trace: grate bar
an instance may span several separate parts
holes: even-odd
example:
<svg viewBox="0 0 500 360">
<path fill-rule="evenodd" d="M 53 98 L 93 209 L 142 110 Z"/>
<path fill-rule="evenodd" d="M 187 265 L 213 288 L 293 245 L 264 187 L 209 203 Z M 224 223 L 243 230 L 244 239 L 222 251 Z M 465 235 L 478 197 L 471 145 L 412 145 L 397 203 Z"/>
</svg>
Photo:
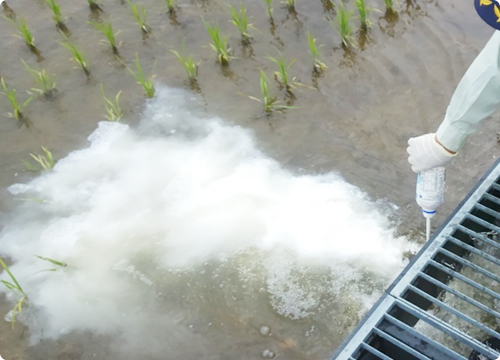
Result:
<svg viewBox="0 0 500 360">
<path fill-rule="evenodd" d="M 493 231 L 496 233 L 500 233 L 500 227 L 497 226 L 477 216 L 470 213 L 468 214 L 467 214 L 465 218 L 470 220 Z M 494 246 L 499 247 L 499 243 L 494 242 Z"/>
<path fill-rule="evenodd" d="M 419 289 L 412 285 L 409 285 L 409 289 L 423 297 L 429 301 L 439 306 L 447 311 L 452 314 L 462 319 L 472 325 L 478 328 L 484 332 L 497 338 L 500 339 L 500 334 L 493 330 L 483 325 L 474 319 L 464 314 L 452 307 L 446 304 L 425 292 Z"/>
<path fill-rule="evenodd" d="M 475 204 L 475 208 L 479 209 L 479 210 L 488 214 L 496 218 L 496 219 L 500 219 L 500 212 L 498 212 L 480 203 L 476 203 L 478 204 Z M 484 198 L 497 203 L 500 203 L 500 200 L 496 198 L 493 200 L 491 195 L 487 194 L 484 194 Z"/>
<path fill-rule="evenodd" d="M 500 260 L 474 247 L 467 244 L 462 241 L 457 239 L 450 236 L 448 236 L 447 239 L 448 240 L 465 249 L 490 261 L 499 266 L 500 266 Z"/>
<path fill-rule="evenodd" d="M 498 300 L 500 300 L 500 294 L 499 294 L 488 288 L 470 279 L 451 269 L 443 265 L 438 263 L 433 260 L 432 259 L 429 263 L 429 264 L 441 270 L 451 276 L 459 279 L 471 286 L 479 290 L 484 292 Z"/>
<path fill-rule="evenodd" d="M 500 205 L 500 199 L 497 197 L 487 192 L 484 192 L 486 193 L 482 195 L 487 198 L 493 202 Z M 500 186 L 498 184 L 494 184 L 493 186 L 495 189 L 500 191 Z"/>
<path fill-rule="evenodd" d="M 367 350 L 368 351 L 374 355 L 379 357 L 380 359 L 385 360 L 394 360 L 378 350 L 374 348 L 368 344 L 364 342 L 361 345 L 363 349 Z"/>
<path fill-rule="evenodd" d="M 424 273 L 420 273 L 420 276 L 428 281 L 441 288 L 456 296 L 461 299 L 471 304 L 493 316 L 500 319 L 500 314 L 496 311 L 492 310 L 483 304 L 456 290 L 450 287 L 436 279 Z"/>
<path fill-rule="evenodd" d="M 413 349 L 398 339 L 384 332 L 377 328 L 372 329 L 376 334 L 395 345 L 414 356 L 421 360 L 433 360 L 428 357 Z"/>
<path fill-rule="evenodd" d="M 433 327 L 458 340 L 465 344 L 469 347 L 481 353 L 482 354 L 495 359 L 500 355 L 475 339 L 457 329 L 454 328 L 432 315 L 426 312 L 404 299 L 400 298 L 395 301 L 402 309 L 414 316 L 421 319 Z"/>
<path fill-rule="evenodd" d="M 500 185 L 494 182 L 491 186 L 497 190 L 500 190 Z"/>
<path fill-rule="evenodd" d="M 477 239 L 489 244 L 490 245 L 496 247 L 500 247 L 500 246 L 497 242 L 493 241 L 484 235 L 480 233 L 474 231 L 461 225 L 457 225 L 456 228 L 470 236 L 473 239 Z"/>
<path fill-rule="evenodd" d="M 422 341 L 429 343 L 443 353 L 451 358 L 459 360 L 468 360 L 452 350 L 437 342 L 418 332 L 413 328 L 392 316 L 388 314 L 383 317 L 394 325 L 401 328 Z"/>
</svg>

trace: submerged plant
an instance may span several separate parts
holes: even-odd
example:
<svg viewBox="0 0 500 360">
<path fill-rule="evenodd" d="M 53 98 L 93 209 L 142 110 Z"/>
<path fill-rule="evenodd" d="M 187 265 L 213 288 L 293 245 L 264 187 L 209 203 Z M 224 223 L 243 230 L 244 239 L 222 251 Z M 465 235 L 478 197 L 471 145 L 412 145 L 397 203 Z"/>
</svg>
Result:
<svg viewBox="0 0 500 360">
<path fill-rule="evenodd" d="M 368 15 L 370 10 L 366 5 L 365 0 L 355 0 L 355 4 L 357 9 L 358 9 L 359 17 L 361 24 L 361 28 L 364 30 L 368 30 L 366 29 L 370 26 L 370 22 L 368 19 Z"/>
<path fill-rule="evenodd" d="M 271 113 L 275 111 L 280 111 L 285 109 L 292 108 L 291 106 L 279 105 L 276 97 L 270 94 L 269 85 L 269 80 L 267 76 L 263 70 L 261 70 L 260 83 L 261 99 L 252 96 L 248 96 L 249 98 L 258 102 L 263 105 L 263 110 L 267 113 Z"/>
<path fill-rule="evenodd" d="M 44 257 L 38 255 L 34 255 L 38 258 L 45 261 L 57 266 L 62 267 L 67 267 L 67 263 L 56 260 L 50 258 Z M 57 268 L 53 268 L 53 269 L 42 270 L 45 271 L 57 271 Z"/>
<path fill-rule="evenodd" d="M 105 117 L 108 121 L 115 122 L 113 121 L 118 121 L 123 117 L 123 113 L 120 105 L 119 98 L 121 94 L 121 91 L 118 92 L 114 99 L 115 100 L 110 100 L 110 99 L 106 97 L 103 85 L 101 84 L 100 88 L 106 111 Z"/>
<path fill-rule="evenodd" d="M 242 3 L 239 13 L 235 8 L 230 5 L 228 5 L 231 13 L 232 19 L 230 22 L 234 24 L 238 29 L 240 33 L 243 44 L 248 44 L 250 41 L 250 37 L 248 33 L 248 28 L 252 26 L 252 25 L 248 23 L 248 19 L 246 15 L 246 9 Z"/>
<path fill-rule="evenodd" d="M 13 110 L 12 114 L 11 112 L 7 113 L 8 116 L 16 119 L 20 121 L 24 120 L 24 116 L 22 110 L 32 99 L 32 95 L 26 100 L 22 103 L 17 100 L 16 91 L 15 89 L 9 89 L 3 78 L 4 77 L 0 77 L 0 82 L 2 86 L 3 90 L 3 94 L 6 96 L 10 103 Z"/>
<path fill-rule="evenodd" d="M 82 69 L 88 78 L 90 76 L 90 72 L 88 68 L 88 64 L 86 58 L 84 54 L 69 38 L 65 36 L 65 42 L 60 42 L 60 44 L 66 48 L 72 55 L 72 56 L 71 60 L 77 62 L 78 64 Z"/>
<path fill-rule="evenodd" d="M 102 9 L 99 4 L 96 0 L 87 0 L 90 8 L 92 12 L 102 11 Z"/>
<path fill-rule="evenodd" d="M 55 0 L 44 0 L 47 5 L 49 6 L 52 11 L 53 15 L 53 19 L 57 26 L 61 29 L 65 28 L 65 23 L 64 25 L 63 17 L 61 13 L 60 6 Z"/>
<path fill-rule="evenodd" d="M 316 45 L 316 39 L 308 32 L 307 31 L 307 35 L 309 51 L 313 59 L 313 68 L 315 72 L 319 74 L 320 73 L 324 72 L 327 68 L 327 66 L 320 60 L 319 47 L 322 47 Z"/>
<path fill-rule="evenodd" d="M 34 80 L 39 87 L 30 89 L 40 94 L 45 96 L 46 98 L 50 98 L 56 90 L 56 86 L 55 82 L 52 77 L 46 74 L 45 68 L 39 71 L 30 67 L 22 58 L 21 60 L 25 67 L 32 76 Z"/>
<path fill-rule="evenodd" d="M 221 37 L 218 25 L 217 24 L 212 26 L 208 23 L 204 22 L 206 28 L 212 40 L 212 42 L 210 45 L 213 50 L 217 53 L 218 59 L 221 65 L 226 66 L 228 65 L 231 58 L 233 58 L 229 54 L 230 48 L 227 42 L 227 38 Z"/>
<path fill-rule="evenodd" d="M 119 30 L 115 33 L 110 22 L 102 22 L 104 23 L 96 22 L 92 22 L 92 21 L 88 23 L 90 24 L 100 31 L 105 37 L 114 54 L 116 55 L 118 54 L 118 50 L 117 45 L 115 38 L 120 32 Z"/>
<path fill-rule="evenodd" d="M 22 288 L 19 283 L 3 260 L 4 259 L 0 258 L 0 265 L 9 276 L 11 281 L 4 280 L 0 280 L 0 282 L 4 284 L 8 289 L 14 293 L 19 296 L 19 298 L 13 308 L 10 319 L 11 323 L 12 329 L 14 329 L 17 315 L 22 315 L 23 306 L 27 306 L 28 301 L 28 297 Z"/>
<path fill-rule="evenodd" d="M 349 22 L 352 15 L 352 12 L 347 11 L 341 1 L 337 11 L 336 18 L 337 22 L 333 24 L 333 25 L 339 33 L 342 43 L 344 47 L 349 47 L 354 45 L 354 41 L 351 36 L 352 32 L 352 28 Z"/>
<path fill-rule="evenodd" d="M 190 80 L 191 81 L 195 81 L 198 73 L 198 69 L 199 63 L 195 63 L 191 56 L 187 57 L 184 53 L 184 44 L 183 42 L 181 52 L 179 52 L 175 50 L 171 50 L 171 51 L 177 58 L 184 68 Z"/>
<path fill-rule="evenodd" d="M 140 84 L 143 88 L 145 92 L 147 97 L 150 98 L 154 97 L 155 93 L 155 89 L 153 83 L 153 79 L 156 75 L 152 75 L 148 80 L 144 74 L 141 67 L 139 59 L 137 53 L 136 54 L 136 65 L 137 71 L 135 72 L 128 67 L 127 68 L 136 80 L 138 84 Z"/>
<path fill-rule="evenodd" d="M 150 29 L 146 22 L 146 13 L 145 6 L 132 3 L 130 0 L 126 0 L 130 7 L 133 16 L 136 21 L 139 25 L 141 30 L 145 34 L 149 33 Z"/>
<path fill-rule="evenodd" d="M 273 17 L 272 16 L 273 11 L 272 6 L 272 0 L 264 0 L 266 4 L 267 8 L 267 13 L 268 17 L 272 22 Z"/>
<path fill-rule="evenodd" d="M 31 171 L 37 172 L 41 170 L 48 171 L 52 170 L 55 164 L 52 154 L 46 147 L 42 146 L 43 154 L 34 154 L 30 153 L 31 158 L 35 160 L 38 165 L 33 165 L 27 161 L 23 161 L 24 166 Z"/>
<path fill-rule="evenodd" d="M 176 6 L 177 0 L 164 0 L 166 1 L 167 9 L 168 7 L 168 12 L 171 14 L 175 12 L 175 8 Z"/>
<path fill-rule="evenodd" d="M 35 39 L 31 32 L 30 31 L 27 25 L 27 20 L 22 18 L 16 21 L 7 17 L 5 17 L 6 19 L 16 26 L 20 34 L 21 35 L 15 35 L 23 39 L 28 46 L 29 46 L 31 50 L 36 50 L 35 43 Z"/>
</svg>

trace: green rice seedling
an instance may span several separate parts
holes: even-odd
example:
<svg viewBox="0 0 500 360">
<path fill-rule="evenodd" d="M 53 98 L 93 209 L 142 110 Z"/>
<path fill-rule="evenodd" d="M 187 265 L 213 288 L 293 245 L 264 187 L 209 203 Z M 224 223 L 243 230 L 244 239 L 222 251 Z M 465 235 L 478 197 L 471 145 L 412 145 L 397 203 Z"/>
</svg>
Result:
<svg viewBox="0 0 500 360">
<path fill-rule="evenodd" d="M 393 0 L 384 0 L 385 6 L 386 8 L 386 12 L 389 13 L 393 13 L 394 11 L 394 7 Z"/>
<path fill-rule="evenodd" d="M 49 6 L 52 11 L 53 15 L 53 19 L 56 24 L 56 26 L 60 28 L 60 29 L 64 29 L 65 27 L 63 17 L 61 13 L 60 6 L 55 0 L 44 0 L 47 5 Z"/>
<path fill-rule="evenodd" d="M 230 51 L 230 48 L 227 42 L 227 38 L 221 37 L 218 25 L 217 24 L 212 26 L 208 23 L 204 22 L 206 28 L 211 38 L 213 43 L 210 44 L 211 48 L 217 53 L 218 59 L 221 65 L 225 66 L 229 65 L 229 62 L 232 57 L 229 55 Z"/>
<path fill-rule="evenodd" d="M 96 0 L 87 0 L 90 8 L 92 12 L 95 12 L 102 11 L 102 9 L 99 4 Z"/>
<path fill-rule="evenodd" d="M 308 32 L 307 31 L 307 35 L 309 51 L 313 59 L 313 66 L 314 72 L 315 72 L 319 74 L 323 72 L 327 69 L 327 66 L 320 60 L 319 47 L 323 46 L 322 45 L 318 46 L 316 44 L 316 39 Z"/>
<path fill-rule="evenodd" d="M 55 164 L 52 153 L 46 147 L 42 146 L 43 154 L 36 154 L 30 153 L 31 158 L 36 161 L 37 165 L 33 165 L 33 164 L 27 161 L 23 161 L 23 165 L 29 170 L 32 171 L 37 172 L 41 170 L 44 171 L 48 171 L 52 170 Z"/>
<path fill-rule="evenodd" d="M 357 9 L 358 9 L 359 17 L 361 24 L 361 29 L 365 30 L 366 31 L 371 24 L 368 18 L 368 13 L 369 15 L 370 10 L 366 5 L 365 0 L 355 0 L 355 4 Z"/>
<path fill-rule="evenodd" d="M 20 297 L 14 306 L 12 310 L 11 319 L 11 326 L 13 330 L 15 326 L 16 316 L 22 314 L 23 306 L 28 306 L 28 297 L 22 288 L 19 283 L 3 260 L 4 259 L 0 258 L 0 264 L 4 270 L 9 276 L 11 281 L 4 280 L 0 280 L 0 282 L 4 284 L 9 290 L 16 294 Z"/>
<path fill-rule="evenodd" d="M 107 120 L 112 122 L 118 121 L 123 117 L 123 113 L 122 109 L 120 105 L 119 98 L 121 94 L 121 91 L 119 91 L 113 100 L 106 97 L 103 85 L 101 84 L 100 88 L 106 111 L 105 115 L 104 115 Z"/>
<path fill-rule="evenodd" d="M 294 12 L 296 11 L 295 6 L 295 0 L 284 0 L 284 2 L 283 2 L 290 12 Z"/>
<path fill-rule="evenodd" d="M 258 102 L 262 104 L 265 112 L 269 114 L 275 111 L 281 111 L 285 109 L 292 108 L 291 106 L 279 105 L 279 101 L 277 101 L 276 97 L 270 94 L 269 85 L 269 80 L 267 76 L 263 70 L 261 70 L 260 83 L 261 99 L 252 96 L 248 96 L 249 98 Z"/>
<path fill-rule="evenodd" d="M 92 22 L 92 21 L 88 23 L 90 24 L 100 31 L 105 37 L 114 54 L 118 56 L 118 51 L 117 44 L 115 38 L 120 32 L 119 30 L 115 33 L 110 22 L 102 22 L 104 23 L 96 22 Z"/>
<path fill-rule="evenodd" d="M 88 63 L 84 54 L 68 37 L 64 36 L 65 38 L 65 42 L 60 42 L 60 44 L 68 50 L 72 55 L 72 56 L 71 60 L 76 62 L 82 69 L 88 78 L 90 76 L 90 72 L 88 68 Z"/>
<path fill-rule="evenodd" d="M 234 24 L 238 29 L 240 33 L 243 44 L 249 44 L 250 40 L 250 37 L 248 33 L 248 28 L 253 26 L 248 23 L 248 19 L 246 15 L 246 9 L 242 3 L 239 13 L 235 8 L 230 5 L 228 5 L 231 13 L 232 19 L 230 22 Z"/>
<path fill-rule="evenodd" d="M 35 40 L 27 25 L 27 20 L 22 18 L 16 21 L 7 17 L 3 17 L 5 18 L 13 24 L 15 25 L 18 30 L 20 34 L 21 35 L 15 35 L 23 39 L 28 46 L 31 50 L 36 51 Z"/>
<path fill-rule="evenodd" d="M 136 54 L 136 65 L 137 71 L 135 72 L 128 67 L 127 68 L 136 80 L 138 84 L 140 84 L 143 88 L 145 92 L 147 97 L 150 98 L 154 97 L 155 93 L 155 89 L 153 83 L 153 79 L 156 75 L 152 75 L 149 79 L 147 79 L 142 70 L 139 59 L 137 53 Z"/>
<path fill-rule="evenodd" d="M 191 81 L 195 81 L 198 73 L 198 69 L 199 63 L 195 63 L 191 56 L 187 57 L 184 53 L 184 44 L 183 44 L 181 53 L 175 50 L 171 50 L 171 51 L 177 58 L 184 68 L 190 80 Z"/>
<path fill-rule="evenodd" d="M 343 46 L 346 47 L 354 46 L 354 41 L 351 35 L 352 33 L 352 28 L 350 22 L 349 22 L 353 12 L 347 11 L 341 1 L 338 7 L 336 17 L 336 23 L 333 23 L 333 25 L 340 35 Z"/>
<path fill-rule="evenodd" d="M 45 261 L 57 266 L 60 268 L 62 268 L 67 267 L 67 263 L 56 260 L 50 258 L 44 257 L 38 255 L 34 255 L 38 258 Z M 52 269 L 41 270 L 44 271 L 57 271 L 58 268 L 50 268 Z"/>
<path fill-rule="evenodd" d="M 52 77 L 46 74 L 45 68 L 39 71 L 30 67 L 22 58 L 21 60 L 25 67 L 32 76 L 34 80 L 38 86 L 37 88 L 32 88 L 31 90 L 43 95 L 47 98 L 49 98 L 53 95 L 56 90 L 56 84 Z"/>
<path fill-rule="evenodd" d="M 146 22 L 146 13 L 145 6 L 143 5 L 133 4 L 130 0 L 126 0 L 131 10 L 133 16 L 137 23 L 139 24 L 140 28 L 144 34 L 148 34 L 150 31 L 150 29 Z"/>
<path fill-rule="evenodd" d="M 270 60 L 278 66 L 278 70 L 274 72 L 274 76 L 277 82 L 290 94 L 295 87 L 296 82 L 295 81 L 295 77 L 292 78 L 289 76 L 287 68 L 293 64 L 295 60 L 293 60 L 287 65 L 284 59 L 282 58 L 278 60 L 272 57 L 268 57 L 269 61 Z"/>
<path fill-rule="evenodd" d="M 168 10 L 169 13 L 172 14 L 175 12 L 175 8 L 177 3 L 177 0 L 165 0 Z"/>
<path fill-rule="evenodd" d="M 264 0 L 266 4 L 267 8 L 267 13 L 268 17 L 272 22 L 273 17 L 272 16 L 273 11 L 272 6 L 272 0 Z"/>
<path fill-rule="evenodd" d="M 24 116 L 21 110 L 31 101 L 33 97 L 31 96 L 21 104 L 17 99 L 16 92 L 15 88 L 10 90 L 2 77 L 0 77 L 0 82 L 2 86 L 4 92 L 3 93 L 7 98 L 12 106 L 13 112 L 11 113 L 7 113 L 8 116 L 20 121 L 24 121 Z"/>
</svg>

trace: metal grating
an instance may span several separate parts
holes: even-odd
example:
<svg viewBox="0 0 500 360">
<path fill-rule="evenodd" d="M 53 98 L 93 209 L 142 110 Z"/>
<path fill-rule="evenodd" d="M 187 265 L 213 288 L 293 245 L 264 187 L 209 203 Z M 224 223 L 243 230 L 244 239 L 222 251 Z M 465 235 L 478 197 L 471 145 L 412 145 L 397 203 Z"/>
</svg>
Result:
<svg viewBox="0 0 500 360">
<path fill-rule="evenodd" d="M 497 162 L 430 241 L 424 247 L 389 288 L 332 358 L 338 360 L 494 360 L 500 357 L 500 162 Z"/>
</svg>

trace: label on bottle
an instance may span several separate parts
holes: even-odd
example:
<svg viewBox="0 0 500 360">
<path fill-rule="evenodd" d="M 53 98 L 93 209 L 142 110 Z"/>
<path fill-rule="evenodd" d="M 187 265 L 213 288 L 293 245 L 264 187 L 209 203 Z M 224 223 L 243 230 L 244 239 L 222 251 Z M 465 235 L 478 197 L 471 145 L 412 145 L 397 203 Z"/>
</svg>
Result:
<svg viewBox="0 0 500 360">
<path fill-rule="evenodd" d="M 417 204 L 425 211 L 430 212 L 435 211 L 444 201 L 445 175 L 445 167 L 438 167 L 428 170 L 419 173 L 417 178 L 416 197 Z"/>
</svg>

